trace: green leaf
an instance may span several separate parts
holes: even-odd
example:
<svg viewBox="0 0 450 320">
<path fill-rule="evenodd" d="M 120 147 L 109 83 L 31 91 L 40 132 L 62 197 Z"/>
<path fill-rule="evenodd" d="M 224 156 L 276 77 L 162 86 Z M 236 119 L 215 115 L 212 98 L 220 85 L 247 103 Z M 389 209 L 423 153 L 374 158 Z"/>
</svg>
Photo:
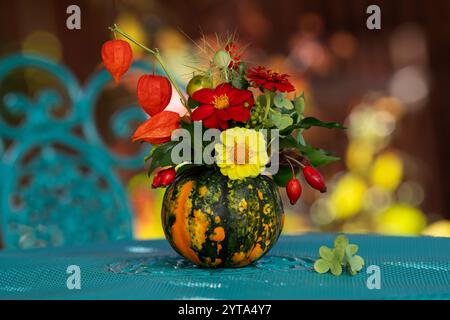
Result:
<svg viewBox="0 0 450 320">
<path fill-rule="evenodd" d="M 326 260 L 331 261 L 334 259 L 334 255 L 333 250 L 325 246 L 321 246 L 319 250 L 320 257 Z"/>
<path fill-rule="evenodd" d="M 280 130 L 282 130 L 292 125 L 293 123 L 293 119 L 288 115 L 283 115 L 279 113 L 271 113 L 270 116 L 270 118 L 276 127 Z"/>
<path fill-rule="evenodd" d="M 188 101 L 188 105 L 190 109 L 193 109 L 199 106 L 200 104 L 201 103 L 195 100 L 190 97 L 189 96 L 187 103 Z"/>
<path fill-rule="evenodd" d="M 303 92 L 300 96 L 295 98 L 294 101 L 294 106 L 295 110 L 299 115 L 303 115 L 304 111 L 305 105 L 304 93 Z"/>
<path fill-rule="evenodd" d="M 306 145 L 306 141 L 304 139 L 303 134 L 299 131 L 297 131 L 297 141 L 299 145 L 305 147 Z"/>
<path fill-rule="evenodd" d="M 232 83 L 233 87 L 240 89 L 244 89 L 244 90 L 248 88 L 249 84 L 249 82 L 242 76 L 240 75 L 233 78 Z"/>
<path fill-rule="evenodd" d="M 293 103 L 288 99 L 286 97 L 286 93 L 282 92 L 281 92 L 277 94 L 274 99 L 274 105 L 279 108 L 290 110 L 292 110 L 294 107 Z"/>
<path fill-rule="evenodd" d="M 310 145 L 303 146 L 299 145 L 299 147 L 298 147 L 301 152 L 309 161 L 313 166 L 317 166 L 324 165 L 334 162 L 340 159 L 340 158 L 333 156 L 332 156 L 330 152 L 319 148 L 316 148 Z"/>
<path fill-rule="evenodd" d="M 344 235 L 338 235 L 334 241 L 335 248 L 336 247 L 342 247 L 346 248 L 348 246 L 349 242 L 348 238 Z"/>
<path fill-rule="evenodd" d="M 267 96 L 265 95 L 260 95 L 257 97 L 257 101 L 260 106 L 264 109 L 267 103 Z"/>
<path fill-rule="evenodd" d="M 290 126 L 286 128 L 279 134 L 284 135 L 291 133 L 293 130 L 302 128 L 303 129 L 308 129 L 314 126 L 319 127 L 321 127 L 331 129 L 335 128 L 338 129 L 346 129 L 346 128 L 338 123 L 334 122 L 323 122 L 313 117 L 308 117 L 303 119 L 297 123 Z"/>
<path fill-rule="evenodd" d="M 335 128 L 338 129 L 346 129 L 345 127 L 338 123 L 334 122 L 323 122 L 320 120 L 313 117 L 307 117 L 300 121 L 299 125 L 301 125 L 299 127 L 304 129 L 308 129 L 313 126 L 326 128 L 331 129 Z"/>
<path fill-rule="evenodd" d="M 284 137 L 280 137 L 279 142 L 279 149 L 281 150 L 287 148 L 297 148 L 299 147 L 298 143 L 294 137 L 290 135 Z"/>
<path fill-rule="evenodd" d="M 331 265 L 330 270 L 333 275 L 338 276 L 342 274 L 342 266 L 341 264 L 336 262 Z"/>
<path fill-rule="evenodd" d="M 154 147 L 152 147 L 149 153 L 145 158 L 144 156 L 144 163 L 145 163 L 150 160 L 154 149 Z"/>
<path fill-rule="evenodd" d="M 353 256 L 348 262 L 351 269 L 353 271 L 359 272 L 363 267 L 364 265 L 364 261 L 361 256 L 355 255 L 357 256 Z"/>
<path fill-rule="evenodd" d="M 345 247 L 340 247 L 340 246 L 333 249 L 334 259 L 340 263 L 342 263 L 344 262 L 345 252 Z"/>
<path fill-rule="evenodd" d="M 358 250 L 358 246 L 354 244 L 350 244 L 348 238 L 344 235 L 338 235 L 334 241 L 335 248 L 331 249 L 325 246 L 321 246 L 319 250 L 320 258 L 314 263 L 314 269 L 318 272 L 323 273 L 330 271 L 333 275 L 337 276 L 341 275 L 344 267 L 350 275 L 356 275 L 360 271 L 361 271 L 365 263 L 363 258 L 358 255 L 354 255 Z"/>
<path fill-rule="evenodd" d="M 347 255 L 351 256 L 357 253 L 358 249 L 358 246 L 354 244 L 349 244 L 347 247 L 346 251 Z"/>
<path fill-rule="evenodd" d="M 317 272 L 322 274 L 327 272 L 330 270 L 331 264 L 327 261 L 322 259 L 318 259 L 314 264 L 314 270 Z"/>
<path fill-rule="evenodd" d="M 152 175 L 151 174 L 156 168 L 174 165 L 172 161 L 171 154 L 172 149 L 179 141 L 169 141 L 169 142 L 156 146 L 154 146 L 148 158 L 152 160 L 149 166 L 148 171 L 148 176 Z"/>
<path fill-rule="evenodd" d="M 278 172 L 274 175 L 273 176 L 274 182 L 280 187 L 286 187 L 286 186 L 288 182 L 292 177 L 292 171 L 290 167 L 288 166 L 280 166 Z"/>
</svg>

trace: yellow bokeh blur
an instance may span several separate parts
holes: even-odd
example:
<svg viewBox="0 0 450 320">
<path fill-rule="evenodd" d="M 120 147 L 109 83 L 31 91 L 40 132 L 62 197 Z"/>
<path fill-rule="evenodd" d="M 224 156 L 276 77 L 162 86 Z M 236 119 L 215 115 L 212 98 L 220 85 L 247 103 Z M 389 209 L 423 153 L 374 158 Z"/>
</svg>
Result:
<svg viewBox="0 0 450 320">
<path fill-rule="evenodd" d="M 328 201 L 328 206 L 330 210 L 334 215 L 336 219 L 346 219 L 358 213 L 362 207 L 367 186 L 364 180 L 356 174 L 347 174 L 339 179 Z"/>
<path fill-rule="evenodd" d="M 306 215 L 300 214 L 298 212 L 290 210 L 286 210 L 285 215 L 285 221 L 284 226 L 282 231 L 284 236 L 285 235 L 294 235 L 303 233 L 311 231 L 311 227 L 310 226 Z"/>
<path fill-rule="evenodd" d="M 403 173 L 403 162 L 401 158 L 397 153 L 393 152 L 388 152 L 381 154 L 377 157 L 373 166 L 371 170 L 370 177 L 371 183 L 376 186 L 382 188 L 392 191 L 396 189 L 402 181 Z"/>
<path fill-rule="evenodd" d="M 450 220 L 441 220 L 433 223 L 428 226 L 422 233 L 424 235 L 438 237 L 450 237 Z"/>
<path fill-rule="evenodd" d="M 348 147 L 346 155 L 346 163 L 349 170 L 359 173 L 365 173 L 368 169 L 372 163 L 373 157 L 375 150 L 374 146 L 366 141 L 362 140 L 354 140 L 356 141 L 351 141 Z"/>
<path fill-rule="evenodd" d="M 394 204 L 376 216 L 376 231 L 382 234 L 391 235 L 412 236 L 419 235 L 424 229 L 426 225 L 426 218 L 424 213 L 420 210 L 408 204 Z"/>
<path fill-rule="evenodd" d="M 152 189 L 150 186 L 150 180 L 145 173 L 141 173 L 134 176 L 128 183 L 127 189 L 134 213 L 133 222 L 133 230 L 134 238 L 139 240 L 150 239 L 159 239 L 164 238 L 164 234 L 161 222 L 161 210 L 164 193 L 164 189 Z"/>
<path fill-rule="evenodd" d="M 26 54 L 35 54 L 42 55 L 57 61 L 61 60 L 62 54 L 61 44 L 58 38 L 53 34 L 46 31 L 38 30 L 28 34 L 22 43 L 22 52 Z"/>
<path fill-rule="evenodd" d="M 149 47 L 149 43 L 147 43 L 147 38 L 146 33 L 143 29 L 139 21 L 136 17 L 132 15 L 127 13 L 122 13 L 118 18 L 116 23 L 120 26 L 120 28 L 139 42 Z M 138 46 L 117 33 L 115 38 L 125 40 L 131 45 L 133 51 L 133 55 L 137 57 L 143 54 L 143 50 Z"/>
</svg>

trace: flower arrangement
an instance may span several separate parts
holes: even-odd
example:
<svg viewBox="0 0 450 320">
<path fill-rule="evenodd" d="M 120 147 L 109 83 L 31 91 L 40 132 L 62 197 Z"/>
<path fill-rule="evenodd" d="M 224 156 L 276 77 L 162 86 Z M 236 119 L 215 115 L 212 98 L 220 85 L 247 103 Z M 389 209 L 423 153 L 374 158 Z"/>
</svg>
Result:
<svg viewBox="0 0 450 320">
<path fill-rule="evenodd" d="M 262 66 L 248 68 L 242 59 L 243 53 L 233 36 L 217 43 L 216 48 L 208 44 L 203 51 L 207 58 L 207 65 L 203 70 L 197 69 L 187 86 L 185 95 L 163 60 L 158 50 L 145 47 L 115 25 L 109 29 L 148 51 L 161 66 L 166 75 L 142 75 L 137 84 L 137 96 L 140 106 L 151 117 L 138 127 L 131 140 L 149 143 L 154 146 L 145 161 L 150 161 L 148 175 L 153 175 L 152 188 L 167 187 L 162 210 L 163 226 L 167 238 L 176 251 L 198 265 L 212 267 L 235 267 L 244 266 L 260 258 L 271 248 L 278 238 L 284 222 L 283 208 L 277 187 L 285 188 L 291 204 L 295 204 L 301 196 L 302 187 L 296 176 L 301 171 L 310 186 L 322 192 L 326 191 L 325 181 L 315 167 L 338 160 L 327 151 L 312 146 L 304 140 L 302 132 L 312 127 L 343 128 L 340 124 L 323 122 L 315 118 L 304 116 L 305 98 L 303 93 L 288 99 L 288 94 L 296 91 L 287 74 L 279 73 Z M 132 53 L 129 43 L 123 40 L 109 40 L 102 47 L 102 58 L 105 66 L 117 83 L 131 65 Z M 186 114 L 166 110 L 172 95 L 172 87 L 176 90 L 186 111 Z M 181 146 L 180 137 L 187 142 Z M 205 134 L 196 135 L 198 129 Z M 183 151 L 183 156 L 173 156 Z"/>
</svg>

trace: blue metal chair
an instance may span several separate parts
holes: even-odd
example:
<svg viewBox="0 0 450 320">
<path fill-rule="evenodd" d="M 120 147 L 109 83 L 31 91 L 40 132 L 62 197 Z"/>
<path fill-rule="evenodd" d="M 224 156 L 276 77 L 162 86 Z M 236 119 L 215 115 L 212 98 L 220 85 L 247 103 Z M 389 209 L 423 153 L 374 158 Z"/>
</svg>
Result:
<svg viewBox="0 0 450 320">
<path fill-rule="evenodd" d="M 63 66 L 43 58 L 35 56 L 14 55 L 0 61 L 0 85 L 13 70 L 25 68 L 36 68 L 55 76 L 66 90 L 72 112 L 63 119 L 54 117 L 51 112 L 62 105 L 62 94 L 53 88 L 43 90 L 34 98 L 28 97 L 21 93 L 8 93 L 2 98 L 3 106 L 8 112 L 24 116 L 24 121 L 15 127 L 0 116 L 0 221 L 2 242 L 6 248 L 27 248 L 79 244 L 132 238 L 131 228 L 132 216 L 125 190 L 117 176 L 117 169 L 135 169 L 143 166 L 142 158 L 148 153 L 149 148 L 145 147 L 137 154 L 130 157 L 119 156 L 111 151 L 101 139 L 94 122 L 94 107 L 103 87 L 112 79 L 106 70 L 96 73 L 83 89 L 71 72 Z M 138 106 L 128 106 L 113 115 L 109 124 L 115 136 L 124 137 L 130 136 L 132 129 L 129 124 L 130 120 L 144 121 L 145 116 Z M 151 67 L 141 62 L 136 62 L 132 68 L 150 71 Z M 81 134 L 74 134 L 76 128 Z"/>
</svg>

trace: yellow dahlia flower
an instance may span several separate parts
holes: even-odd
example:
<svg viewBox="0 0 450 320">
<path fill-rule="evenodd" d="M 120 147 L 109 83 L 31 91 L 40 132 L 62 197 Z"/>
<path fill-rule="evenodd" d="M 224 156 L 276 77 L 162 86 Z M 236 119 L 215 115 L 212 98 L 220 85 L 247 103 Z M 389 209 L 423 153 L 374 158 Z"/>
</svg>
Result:
<svg viewBox="0 0 450 320">
<path fill-rule="evenodd" d="M 222 132 L 220 136 L 220 142 L 215 145 L 216 157 L 215 155 L 216 162 L 222 174 L 233 180 L 239 179 L 243 179 L 247 177 L 255 177 L 264 171 L 266 165 L 269 161 L 266 149 L 266 142 L 263 134 L 258 131 L 239 127 L 235 127 Z"/>
</svg>

